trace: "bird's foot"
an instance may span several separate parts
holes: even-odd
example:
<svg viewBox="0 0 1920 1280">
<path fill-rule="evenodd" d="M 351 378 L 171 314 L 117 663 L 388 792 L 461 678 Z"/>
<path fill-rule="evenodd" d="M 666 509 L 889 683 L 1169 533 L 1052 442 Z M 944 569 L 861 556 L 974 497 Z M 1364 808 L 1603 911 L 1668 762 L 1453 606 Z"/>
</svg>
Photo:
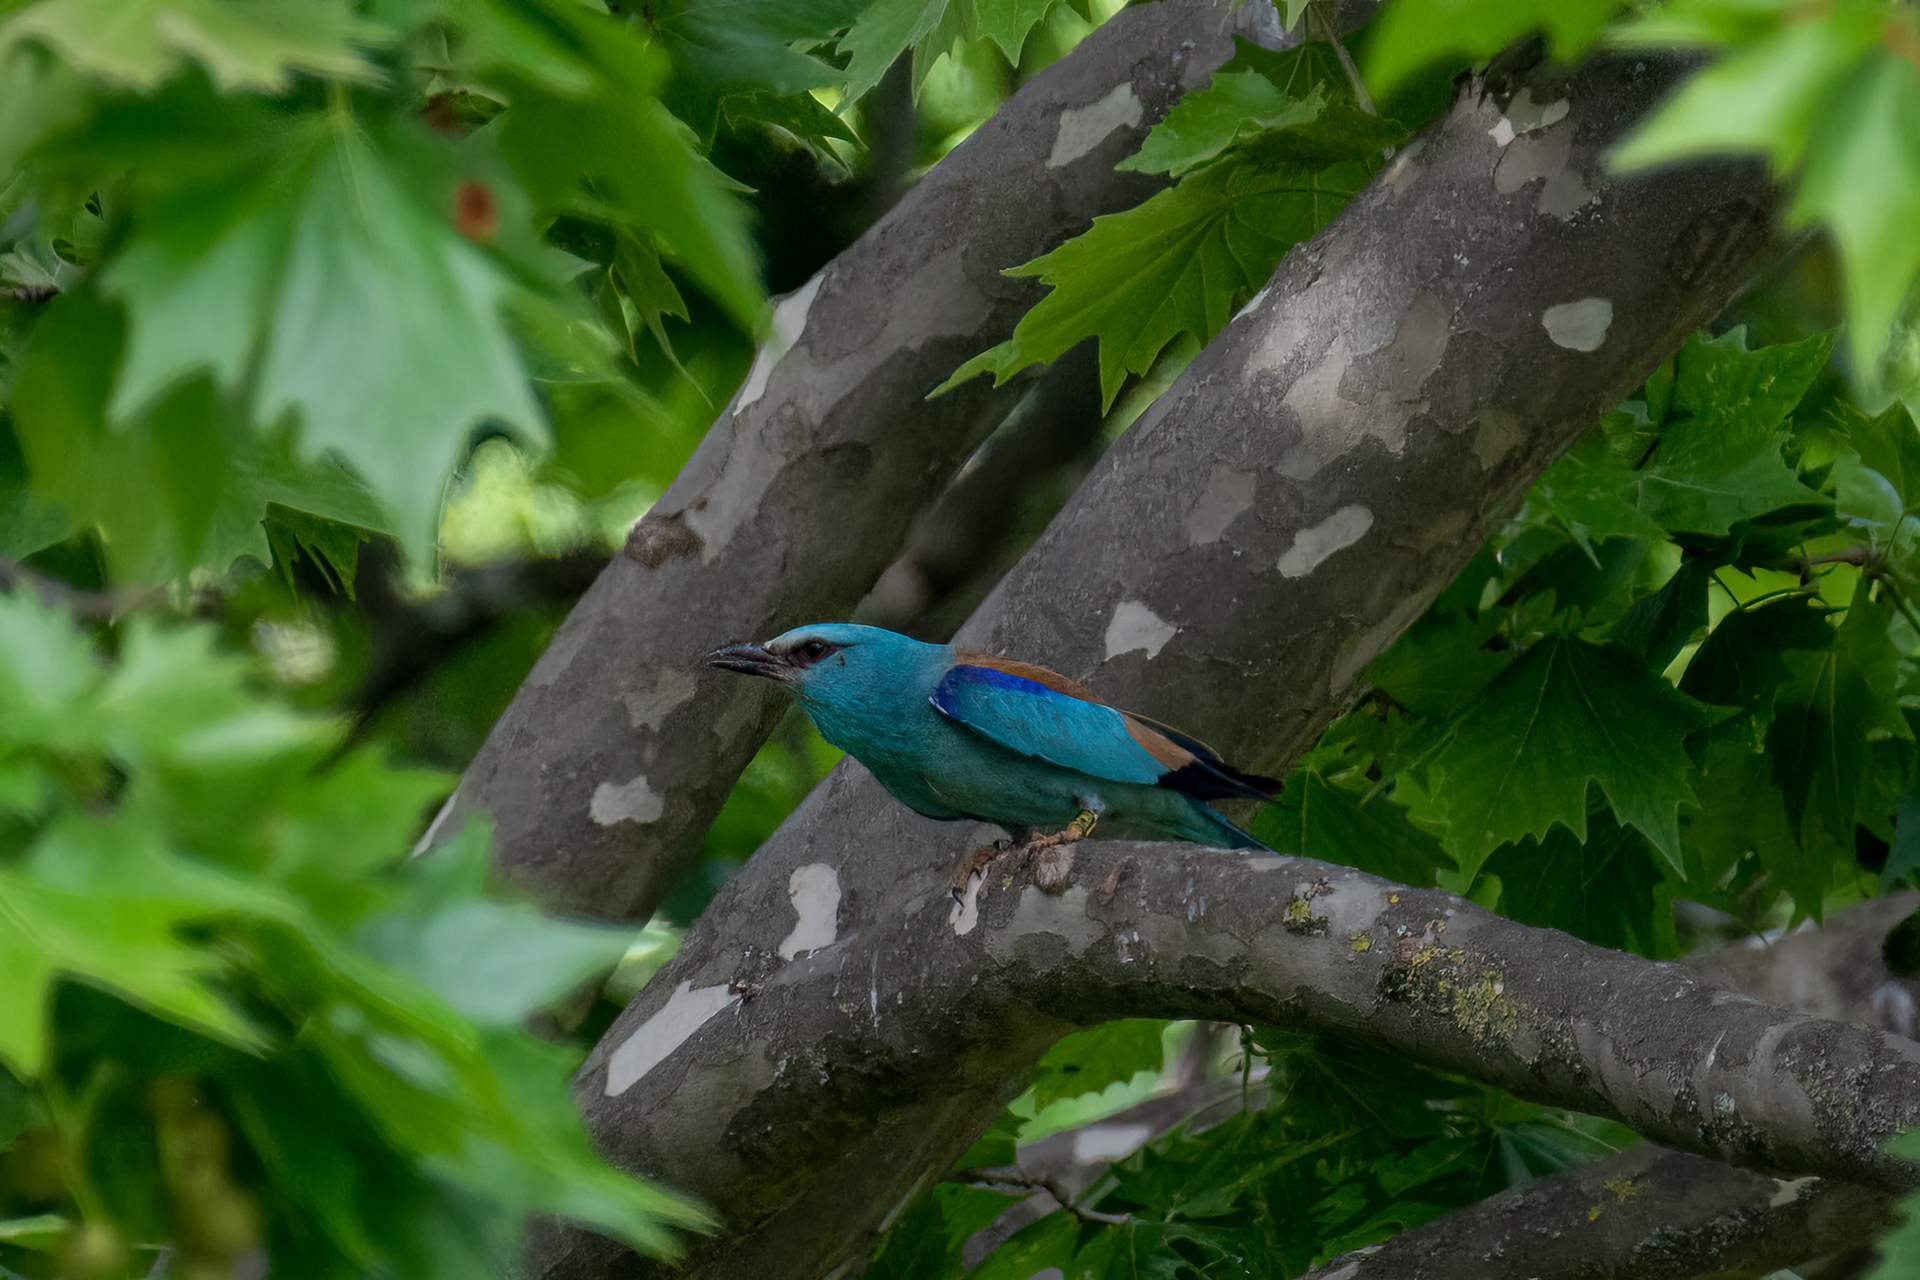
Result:
<svg viewBox="0 0 1920 1280">
<path fill-rule="evenodd" d="M 1045 893 L 1057 895 L 1066 889 L 1073 862 L 1073 845 L 1091 832 L 1098 820 L 1098 814 L 1091 810 L 1083 810 L 1060 832 L 1031 839 L 1026 847 L 1034 856 L 1034 876 L 1036 885 Z"/>
<path fill-rule="evenodd" d="M 1036 836 L 1017 846 L 1007 838 L 975 849 L 956 866 L 951 885 L 952 897 L 956 904 L 964 902 L 970 882 L 975 875 L 984 877 L 989 866 L 1008 853 L 1016 851 L 1034 856 L 1035 881 L 1046 893 L 1055 894 L 1064 891 L 1073 860 L 1071 845 L 1091 832 L 1098 820 L 1098 814 L 1091 810 L 1082 810 L 1062 831 L 1044 836 Z"/>
<path fill-rule="evenodd" d="M 987 866 L 1014 848 L 1011 839 L 1000 839 L 989 845 L 982 846 L 974 850 L 957 864 L 950 889 L 956 904 L 964 902 L 970 880 L 976 875 L 984 876 Z"/>
</svg>

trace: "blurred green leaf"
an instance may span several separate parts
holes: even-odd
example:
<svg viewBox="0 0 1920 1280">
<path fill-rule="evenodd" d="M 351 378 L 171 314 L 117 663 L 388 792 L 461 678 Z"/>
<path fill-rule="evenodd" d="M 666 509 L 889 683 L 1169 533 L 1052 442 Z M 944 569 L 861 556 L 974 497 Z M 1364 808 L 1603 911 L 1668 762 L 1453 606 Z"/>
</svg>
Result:
<svg viewBox="0 0 1920 1280">
<path fill-rule="evenodd" d="M 1571 4 L 1549 0 L 1398 0 L 1383 11 L 1366 60 L 1367 79 L 1375 96 L 1383 96 L 1418 69 L 1432 62 L 1450 61 L 1462 64 L 1480 62 L 1534 31 L 1545 35 L 1555 57 L 1569 62 L 1595 37 L 1619 7 L 1615 0 L 1572 0 Z"/>
<path fill-rule="evenodd" d="M 483 896 L 491 836 L 490 823 L 469 823 L 459 836 L 405 868 L 418 887 L 407 897 L 404 908 L 369 919 L 361 927 L 360 938 L 370 954 L 417 978 L 480 1027 L 513 1027 L 592 977 L 610 971 L 627 950 L 631 931 L 619 927 L 568 923 L 546 917 L 530 905 L 497 903 Z"/>
<path fill-rule="evenodd" d="M 497 421 L 536 441 L 546 439 L 545 417 L 534 401 L 501 312 L 510 283 L 504 272 L 458 233 L 449 215 L 430 215 L 387 158 L 350 129 L 315 135 L 254 198 L 255 208 L 224 227 L 177 224 L 131 242 L 105 278 L 129 313 L 127 356 L 109 412 L 120 419 L 147 407 L 183 374 L 210 368 L 226 386 L 236 385 L 242 361 L 257 349 L 259 365 L 250 394 L 252 414 L 264 424 L 295 414 L 304 448 L 335 451 L 368 481 L 417 555 L 432 549 L 444 478 L 478 423 Z"/>
<path fill-rule="evenodd" d="M 516 1250 L 527 1213 L 569 1216 L 657 1256 L 675 1251 L 669 1228 L 705 1222 L 687 1202 L 609 1168 L 592 1150 L 566 1088 L 575 1051 L 536 1041 L 521 1028 L 528 1013 L 618 959 L 627 931 L 564 924 L 486 897 L 484 822 L 441 853 L 399 864 L 447 777 L 387 768 L 360 752 L 325 767 L 335 734 L 325 723 L 291 713 L 250 687 L 248 663 L 217 651 L 208 628 L 125 621 L 111 662 L 60 612 L 21 594 L 0 597 L 0 774 L 27 785 L 0 787 L 0 961 L 19 980 L 0 989 L 0 1061 L 51 1102 L 43 1110 L 83 1167 L 112 1169 L 113 1195 L 89 1206 L 89 1223 L 106 1211 L 129 1238 L 174 1238 L 163 1175 L 149 1156 L 167 1124 L 231 1129 L 277 1274 L 482 1274 Z M 220 1184 L 237 1188 L 222 1136 L 214 1156 Z M 161 1093 L 200 1108 L 162 1108 Z"/>
<path fill-rule="evenodd" d="M 179 72 L 190 61 L 199 64 L 222 91 L 284 92 L 297 72 L 364 81 L 378 80 L 380 72 L 360 54 L 363 47 L 385 40 L 383 31 L 357 14 L 346 0 L 37 0 L 0 21 L 0 61 L 15 44 L 34 40 L 51 48 L 78 70 L 120 87 L 148 93 Z"/>
</svg>

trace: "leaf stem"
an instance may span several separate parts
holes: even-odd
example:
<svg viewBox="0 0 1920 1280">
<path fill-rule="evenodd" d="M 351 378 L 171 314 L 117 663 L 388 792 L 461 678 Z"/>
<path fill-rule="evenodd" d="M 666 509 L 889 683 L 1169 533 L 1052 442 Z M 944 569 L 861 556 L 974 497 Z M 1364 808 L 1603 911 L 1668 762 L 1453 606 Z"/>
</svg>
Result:
<svg viewBox="0 0 1920 1280">
<path fill-rule="evenodd" d="M 1378 112 L 1349 53 L 1340 37 L 1337 25 L 1332 16 L 1337 10 L 1332 0 L 1313 0 L 1307 11 L 1318 28 L 1318 35 L 1330 44 L 1349 81 L 1358 107 L 1368 115 L 1378 116 Z"/>
<path fill-rule="evenodd" d="M 1784 596 L 1817 594 L 1817 589 L 1810 585 L 1799 585 L 1779 589 L 1742 601 L 1718 577 L 1717 572 L 1713 578 L 1735 600 L 1735 612 L 1747 611 L 1761 604 Z"/>
</svg>

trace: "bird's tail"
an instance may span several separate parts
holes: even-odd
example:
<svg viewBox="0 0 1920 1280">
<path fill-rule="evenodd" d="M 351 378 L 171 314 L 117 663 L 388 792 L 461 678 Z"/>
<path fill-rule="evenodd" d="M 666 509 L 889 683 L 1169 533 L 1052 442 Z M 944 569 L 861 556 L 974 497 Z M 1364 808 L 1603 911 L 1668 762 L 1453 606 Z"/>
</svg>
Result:
<svg viewBox="0 0 1920 1280">
<path fill-rule="evenodd" d="M 1219 846 L 1224 848 L 1272 853 L 1276 851 L 1208 806 L 1196 806 L 1203 809 L 1220 834 Z"/>
</svg>

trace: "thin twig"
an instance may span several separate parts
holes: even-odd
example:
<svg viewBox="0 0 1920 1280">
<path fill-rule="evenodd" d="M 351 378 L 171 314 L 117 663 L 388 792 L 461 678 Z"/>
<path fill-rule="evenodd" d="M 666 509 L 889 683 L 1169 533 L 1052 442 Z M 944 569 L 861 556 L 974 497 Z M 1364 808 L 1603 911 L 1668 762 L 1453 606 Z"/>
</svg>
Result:
<svg viewBox="0 0 1920 1280">
<path fill-rule="evenodd" d="M 963 1168 L 950 1173 L 942 1180 L 1000 1187 L 1013 1187 L 1047 1192 L 1064 1210 L 1084 1221 L 1113 1225 L 1123 1224 L 1131 1220 L 1130 1215 L 1107 1213 L 1076 1205 L 1072 1196 L 1058 1180 L 1051 1177 L 1025 1174 L 1016 1165 L 993 1169 Z"/>
<path fill-rule="evenodd" d="M 1326 0 L 1314 0 L 1307 11 L 1319 29 L 1319 35 L 1330 44 L 1349 81 L 1359 108 L 1367 114 L 1377 116 L 1378 112 L 1350 55 L 1341 39 L 1337 24 L 1328 11 L 1335 7 Z"/>
</svg>

